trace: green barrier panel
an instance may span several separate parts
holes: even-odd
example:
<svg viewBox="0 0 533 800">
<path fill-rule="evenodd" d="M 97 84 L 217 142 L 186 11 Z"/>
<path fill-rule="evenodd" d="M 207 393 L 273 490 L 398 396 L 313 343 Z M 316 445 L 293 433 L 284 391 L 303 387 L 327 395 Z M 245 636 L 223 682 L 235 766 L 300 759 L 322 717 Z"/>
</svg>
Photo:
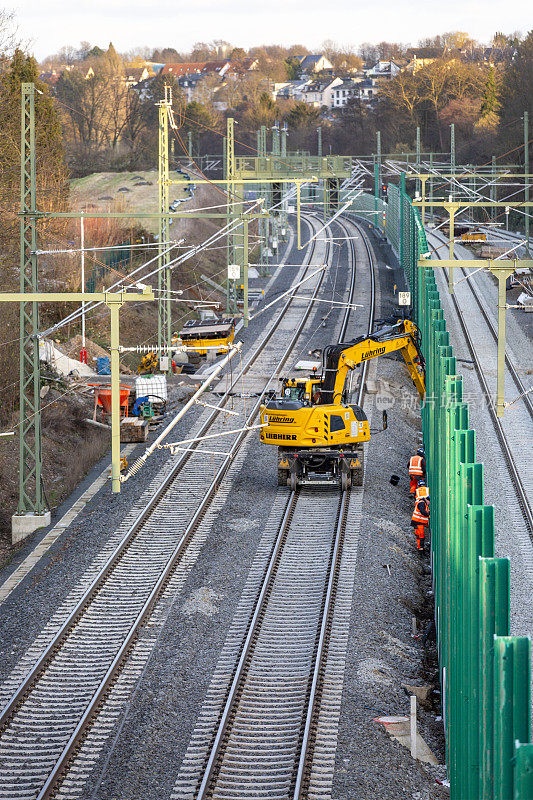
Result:
<svg viewBox="0 0 533 800">
<path fill-rule="evenodd" d="M 480 615 L 479 640 L 480 674 L 480 768 L 481 772 L 479 797 L 487 800 L 494 797 L 494 754 L 493 750 L 494 736 L 494 646 L 495 636 L 504 636 L 508 634 L 510 621 L 510 563 L 508 559 L 498 558 L 479 558 L 479 593 Z"/>
<path fill-rule="evenodd" d="M 528 743 L 530 736 L 530 639 L 523 637 L 510 637 L 496 636 L 494 643 L 494 800 L 513 800 L 514 768 L 513 762 L 516 740 Z"/>
<path fill-rule="evenodd" d="M 522 744 L 516 740 L 515 745 L 515 755 L 514 760 L 515 764 L 514 775 L 514 800 L 530 800 L 533 796 L 533 744 L 529 743 Z"/>
<path fill-rule="evenodd" d="M 385 233 L 402 267 L 411 291 L 412 317 L 419 328 L 426 373 L 426 396 L 421 409 L 422 429 L 425 446 L 428 484 L 431 498 L 431 563 L 440 676 L 442 688 L 446 754 L 452 800 L 533 800 L 533 747 L 530 743 L 530 644 L 527 638 L 510 637 L 510 565 L 508 559 L 494 558 L 494 508 L 483 504 L 483 465 L 475 461 L 475 432 L 469 426 L 468 405 L 463 402 L 462 383 L 450 343 L 433 268 L 419 266 L 419 261 L 429 255 L 426 237 L 417 210 L 412 207 L 402 175 L 400 187 L 389 185 L 385 216 Z M 361 211 L 376 211 L 376 197 L 360 195 L 356 201 Z"/>
</svg>

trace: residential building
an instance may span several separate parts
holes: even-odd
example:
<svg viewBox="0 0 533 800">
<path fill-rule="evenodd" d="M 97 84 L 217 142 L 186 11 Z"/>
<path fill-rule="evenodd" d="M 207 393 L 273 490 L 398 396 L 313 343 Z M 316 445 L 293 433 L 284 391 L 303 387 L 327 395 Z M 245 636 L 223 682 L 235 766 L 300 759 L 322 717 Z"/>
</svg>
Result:
<svg viewBox="0 0 533 800">
<path fill-rule="evenodd" d="M 322 54 L 317 54 L 313 55 L 297 56 L 300 64 L 302 75 L 309 75 L 314 73 L 318 73 L 324 70 L 328 70 L 333 69 L 333 64 Z"/>
<path fill-rule="evenodd" d="M 180 62 L 176 63 L 165 63 L 160 73 L 162 75 L 171 75 L 177 79 L 178 79 L 184 75 L 193 74 L 199 74 L 206 71 L 207 62 Z"/>
<path fill-rule="evenodd" d="M 177 80 L 180 88 L 184 92 L 187 102 L 190 103 L 193 99 L 199 83 L 205 78 L 205 73 L 192 73 L 184 75 Z"/>
<path fill-rule="evenodd" d="M 302 98 L 304 102 L 317 108 L 326 107 L 331 108 L 333 101 L 333 92 L 334 88 L 343 82 L 341 78 L 337 77 L 332 79 L 320 80 L 313 81 L 305 85 L 302 90 Z"/>
<path fill-rule="evenodd" d="M 401 67 L 393 61 L 380 60 L 369 69 L 364 71 L 367 78 L 376 80 L 381 79 L 389 80 L 396 76 L 401 71 Z"/>
<path fill-rule="evenodd" d="M 331 94 L 331 108 L 341 108 L 346 106 L 349 101 L 358 96 L 359 96 L 361 84 L 365 82 L 363 78 L 358 79 L 360 80 L 344 80 L 339 84 L 333 87 Z"/>
<path fill-rule="evenodd" d="M 124 82 L 129 86 L 135 86 L 148 79 L 154 77 L 154 72 L 145 66 L 137 67 L 125 66 Z"/>
<path fill-rule="evenodd" d="M 297 101 L 301 101 L 304 99 L 303 94 L 304 88 L 312 82 L 308 79 L 300 79 L 279 83 L 275 83 L 272 85 L 271 94 L 273 100 L 282 99 L 292 99 Z"/>
<path fill-rule="evenodd" d="M 369 78 L 365 78 L 365 79 L 358 83 L 358 96 L 362 102 L 370 102 L 374 100 L 379 91 L 379 87 L 377 86 L 377 82 Z"/>
</svg>

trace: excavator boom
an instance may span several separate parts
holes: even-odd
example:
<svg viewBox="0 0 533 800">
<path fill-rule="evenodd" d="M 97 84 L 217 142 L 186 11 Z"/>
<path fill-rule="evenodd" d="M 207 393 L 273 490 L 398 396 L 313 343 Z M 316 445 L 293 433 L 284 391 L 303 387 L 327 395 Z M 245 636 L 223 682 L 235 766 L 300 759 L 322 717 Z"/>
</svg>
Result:
<svg viewBox="0 0 533 800">
<path fill-rule="evenodd" d="M 329 346 L 324 352 L 324 361 L 323 378 L 320 388 L 322 395 L 321 403 L 336 403 L 341 401 L 348 372 L 365 361 L 397 351 L 401 352 L 411 377 L 422 400 L 425 392 L 425 385 L 423 369 L 423 358 L 418 345 L 418 330 L 410 320 L 402 320 L 396 324 L 383 328 L 378 332 L 367 337 L 361 337 L 355 341 Z"/>
</svg>

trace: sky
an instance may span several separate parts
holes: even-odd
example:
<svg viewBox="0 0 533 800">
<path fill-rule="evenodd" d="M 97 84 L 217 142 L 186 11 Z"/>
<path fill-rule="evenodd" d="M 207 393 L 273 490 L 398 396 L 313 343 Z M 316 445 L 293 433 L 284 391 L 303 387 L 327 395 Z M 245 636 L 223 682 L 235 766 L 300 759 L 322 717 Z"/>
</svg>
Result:
<svg viewBox="0 0 533 800">
<path fill-rule="evenodd" d="M 119 52 L 126 52 L 138 47 L 174 47 L 179 51 L 188 51 L 195 42 L 221 39 L 246 48 L 255 45 L 276 43 L 284 45 L 300 43 L 315 51 L 325 39 L 332 39 L 342 45 L 357 46 L 363 42 L 398 41 L 415 44 L 422 38 L 451 30 L 463 30 L 479 41 L 488 41 L 495 31 L 527 33 L 533 26 L 532 0 L 509 0 L 504 4 L 495 0 L 445 0 L 380 0 L 372 2 L 357 0 L 265 0 L 144 0 L 21 0 L 13 4 L 5 0 L 5 6 L 15 11 L 21 35 L 39 59 L 56 52 L 64 45 L 77 46 L 81 40 L 104 47 L 111 41 Z"/>
</svg>

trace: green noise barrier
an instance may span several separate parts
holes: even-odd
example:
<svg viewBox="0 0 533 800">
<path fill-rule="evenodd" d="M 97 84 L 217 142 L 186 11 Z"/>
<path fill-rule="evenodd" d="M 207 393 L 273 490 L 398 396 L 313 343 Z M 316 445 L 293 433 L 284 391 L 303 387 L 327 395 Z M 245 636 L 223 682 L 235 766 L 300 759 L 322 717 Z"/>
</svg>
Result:
<svg viewBox="0 0 533 800">
<path fill-rule="evenodd" d="M 403 176 L 399 187 L 389 184 L 385 216 L 385 233 L 403 268 L 411 293 L 413 317 L 420 330 L 421 344 L 426 363 L 426 397 L 421 410 L 431 508 L 431 563 L 446 745 L 446 758 L 452 800 L 533 800 L 533 745 L 531 741 L 531 643 L 528 637 L 510 636 L 510 559 L 494 557 L 495 507 L 484 504 L 483 465 L 476 460 L 476 435 L 469 423 L 469 405 L 463 401 L 463 386 L 447 330 L 433 268 L 418 266 L 420 260 L 430 256 L 426 238 L 417 210 L 410 203 Z M 368 194 L 360 207 L 368 209 L 374 198 Z"/>
</svg>

